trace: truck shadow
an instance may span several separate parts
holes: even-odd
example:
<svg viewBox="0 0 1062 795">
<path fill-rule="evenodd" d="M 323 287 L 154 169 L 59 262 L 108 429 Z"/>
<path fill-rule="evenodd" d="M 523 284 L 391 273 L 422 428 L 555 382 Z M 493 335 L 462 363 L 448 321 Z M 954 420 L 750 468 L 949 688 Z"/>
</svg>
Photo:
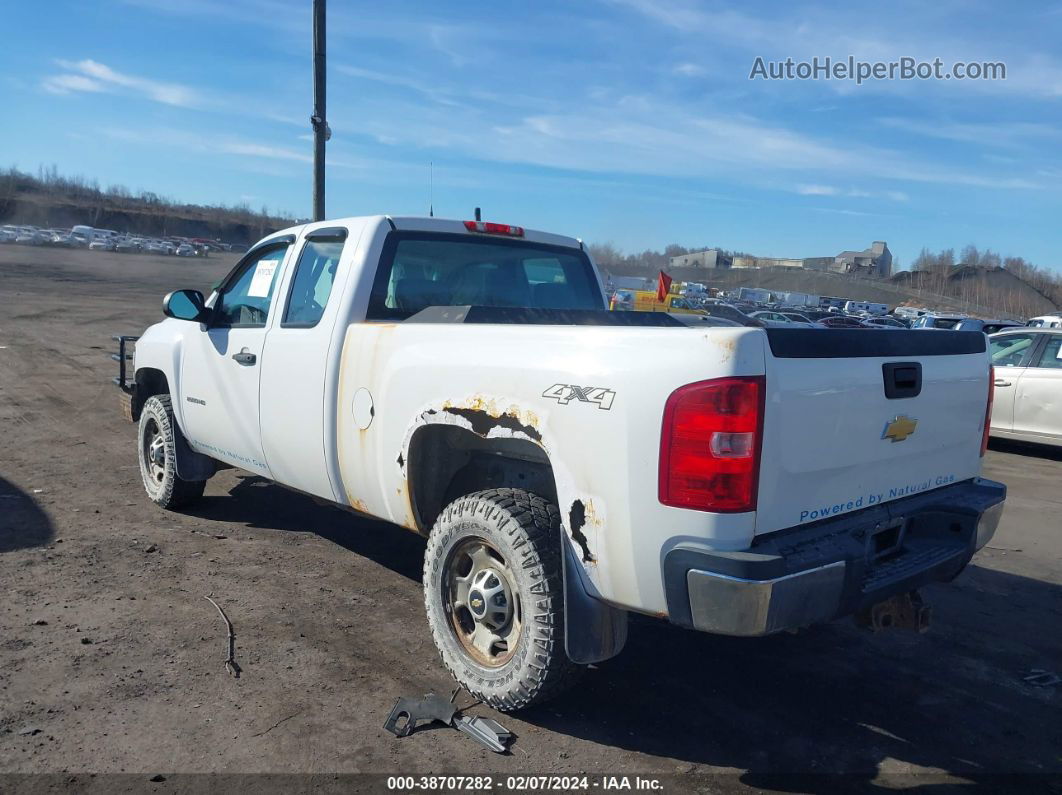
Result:
<svg viewBox="0 0 1062 795">
<path fill-rule="evenodd" d="M 53 540 L 55 533 L 51 520 L 32 497 L 9 481 L 0 476 L 0 553 L 47 545 Z"/>
<path fill-rule="evenodd" d="M 972 565 L 955 583 L 923 589 L 934 610 L 934 626 L 928 634 L 900 633 L 874 635 L 844 620 L 796 634 L 754 639 L 728 638 L 681 630 L 663 622 L 640 617 L 632 620 L 629 644 L 621 655 L 590 671 L 574 694 L 518 715 L 523 720 L 554 732 L 644 754 L 745 771 L 740 780 L 755 787 L 785 787 L 779 776 L 810 775 L 798 788 L 813 791 L 840 784 L 874 788 L 881 764 L 890 759 L 888 770 L 912 770 L 907 785 L 934 783 L 921 769 L 942 770 L 969 780 L 998 784 L 1001 773 L 1062 774 L 1062 724 L 1057 719 L 1058 686 L 1036 686 L 1023 678 L 1037 668 L 1062 674 L 1062 637 L 1048 629 L 1062 620 L 1062 587 Z"/>
<path fill-rule="evenodd" d="M 1062 776 L 1062 723 L 1056 719 L 1060 685 L 1036 686 L 1023 678 L 1040 668 L 1062 676 L 1062 636 L 1053 629 L 1062 623 L 1062 586 L 973 565 L 954 582 L 922 590 L 934 610 L 934 626 L 926 635 L 898 632 L 873 635 L 843 620 L 797 633 L 754 639 L 729 638 L 682 630 L 663 621 L 632 615 L 629 643 L 621 655 L 590 670 L 575 690 L 549 703 L 502 719 L 519 735 L 533 726 L 575 738 L 687 764 L 696 776 L 698 764 L 741 771 L 741 782 L 755 787 L 785 789 L 791 784 L 801 791 L 934 785 L 925 771 L 943 771 L 966 780 L 1000 786 L 1000 775 L 1019 773 Z M 207 497 L 188 513 L 206 519 L 265 529 L 313 533 L 406 577 L 419 588 L 424 540 L 407 530 L 332 507 L 253 476 L 245 476 L 224 496 Z M 878 778 L 884 763 L 889 770 L 912 770 L 910 775 Z M 591 759 L 567 762 L 592 768 Z"/>
<path fill-rule="evenodd" d="M 387 522 L 360 515 L 335 506 L 319 502 L 308 496 L 285 488 L 258 476 L 240 476 L 236 485 L 224 496 L 207 496 L 183 512 L 207 520 L 238 523 L 250 528 L 313 533 L 354 553 L 374 561 L 419 584 L 421 580 L 425 540 L 416 534 Z"/>
</svg>

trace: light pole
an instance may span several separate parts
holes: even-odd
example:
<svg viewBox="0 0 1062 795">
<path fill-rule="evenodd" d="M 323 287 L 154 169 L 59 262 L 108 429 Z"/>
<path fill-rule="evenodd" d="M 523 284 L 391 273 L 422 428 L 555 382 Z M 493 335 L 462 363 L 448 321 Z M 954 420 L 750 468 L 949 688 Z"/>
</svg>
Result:
<svg viewBox="0 0 1062 795">
<path fill-rule="evenodd" d="M 326 120 L 326 0 L 313 0 L 313 75 L 314 105 L 313 114 L 310 119 L 314 134 L 313 191 L 313 220 L 318 221 L 325 219 L 325 143 L 332 136 Z"/>
</svg>

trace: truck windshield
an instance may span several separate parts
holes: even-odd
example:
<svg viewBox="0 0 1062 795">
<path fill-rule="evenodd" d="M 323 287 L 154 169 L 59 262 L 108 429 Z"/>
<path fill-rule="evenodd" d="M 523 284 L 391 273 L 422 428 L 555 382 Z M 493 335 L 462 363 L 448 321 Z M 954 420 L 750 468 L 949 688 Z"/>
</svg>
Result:
<svg viewBox="0 0 1062 795">
<path fill-rule="evenodd" d="M 388 237 L 374 283 L 367 316 L 371 320 L 405 319 L 430 306 L 461 306 L 465 305 L 557 309 L 606 309 L 591 263 L 584 252 L 577 249 L 511 240 L 434 233 L 394 232 Z"/>
</svg>

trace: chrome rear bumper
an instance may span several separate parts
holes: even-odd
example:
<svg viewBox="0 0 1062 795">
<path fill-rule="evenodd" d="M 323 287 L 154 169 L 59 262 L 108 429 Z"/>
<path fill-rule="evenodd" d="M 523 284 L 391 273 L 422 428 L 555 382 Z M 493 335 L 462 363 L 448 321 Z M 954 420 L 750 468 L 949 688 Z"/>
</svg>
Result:
<svg viewBox="0 0 1062 795">
<path fill-rule="evenodd" d="M 977 479 L 826 521 L 769 534 L 747 551 L 711 553 L 678 547 L 665 556 L 664 569 L 670 621 L 703 631 L 740 636 L 757 636 L 831 620 L 934 581 L 949 580 L 962 571 L 976 550 L 988 543 L 998 527 L 1006 494 L 1005 485 Z M 881 528 L 898 528 L 896 543 L 879 550 L 873 541 Z"/>
</svg>

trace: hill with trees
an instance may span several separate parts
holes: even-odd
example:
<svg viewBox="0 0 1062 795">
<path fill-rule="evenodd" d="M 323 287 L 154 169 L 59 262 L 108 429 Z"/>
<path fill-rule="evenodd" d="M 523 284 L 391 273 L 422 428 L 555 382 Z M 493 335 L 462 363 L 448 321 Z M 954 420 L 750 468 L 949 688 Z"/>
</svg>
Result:
<svg viewBox="0 0 1062 795">
<path fill-rule="evenodd" d="M 0 172 L 0 224 L 29 224 L 41 227 L 68 228 L 80 224 L 155 237 L 176 236 L 218 239 L 233 243 L 252 243 L 272 232 L 296 223 L 295 219 L 282 214 L 270 213 L 266 206 L 255 212 L 246 204 L 232 206 L 180 203 L 149 191 L 133 192 L 121 185 L 112 185 L 102 189 L 96 180 L 63 176 L 53 167 L 39 169 L 37 175 L 28 174 L 13 167 Z"/>
</svg>

